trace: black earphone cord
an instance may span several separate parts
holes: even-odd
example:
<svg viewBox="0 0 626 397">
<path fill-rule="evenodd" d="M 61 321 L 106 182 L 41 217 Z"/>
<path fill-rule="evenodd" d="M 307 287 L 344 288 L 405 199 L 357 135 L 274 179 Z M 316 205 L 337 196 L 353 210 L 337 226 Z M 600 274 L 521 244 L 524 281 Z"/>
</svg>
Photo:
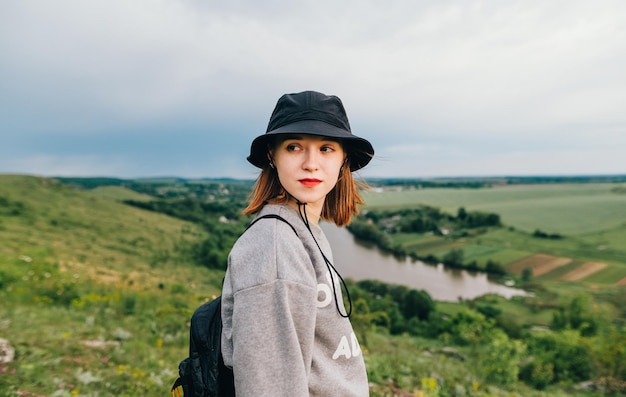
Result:
<svg viewBox="0 0 626 397">
<path fill-rule="evenodd" d="M 323 252 L 312 231 L 310 227 L 308 218 L 306 212 L 306 203 L 303 203 L 297 200 L 299 214 L 302 220 L 306 226 L 319 250 L 326 264 L 330 274 L 331 281 L 336 308 L 340 316 L 346 318 L 350 317 L 352 310 L 352 303 L 348 288 L 344 280 L 337 270 Z M 345 290 L 349 305 L 349 308 L 345 314 L 341 312 L 338 302 L 337 294 L 336 289 L 333 273 L 337 274 Z"/>
</svg>

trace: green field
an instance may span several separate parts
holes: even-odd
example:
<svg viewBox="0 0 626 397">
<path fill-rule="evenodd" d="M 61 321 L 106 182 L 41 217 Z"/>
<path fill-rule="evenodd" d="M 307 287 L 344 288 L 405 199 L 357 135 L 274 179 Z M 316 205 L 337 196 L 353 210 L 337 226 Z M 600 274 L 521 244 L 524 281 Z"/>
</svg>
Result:
<svg viewBox="0 0 626 397">
<path fill-rule="evenodd" d="M 364 198 L 369 208 L 404 208 L 422 204 L 440 208 L 448 213 L 456 213 L 459 207 L 464 207 L 468 210 L 476 210 L 500 214 L 503 223 L 521 230 L 531 232 L 537 229 L 552 233 L 558 233 L 570 236 L 610 230 L 626 225 L 626 194 L 621 194 L 611 191 L 620 185 L 608 184 L 553 184 L 531 185 L 505 185 L 479 189 L 457 188 L 439 188 L 376 192 L 372 191 L 364 193 Z"/>
<path fill-rule="evenodd" d="M 406 252 L 417 252 L 420 256 L 431 255 L 441 259 L 452 249 L 462 249 L 465 263 L 475 261 L 481 269 L 490 260 L 507 266 L 535 254 L 545 254 L 557 257 L 570 258 L 573 262 L 566 267 L 553 270 L 541 277 L 545 279 L 558 279 L 566 274 L 565 269 L 571 270 L 587 262 L 601 262 L 608 266 L 584 278 L 586 282 L 600 284 L 615 284 L 626 277 L 626 195 L 622 186 L 610 183 L 578 184 L 501 185 L 489 188 L 442 188 L 372 191 L 364 194 L 368 209 L 393 209 L 412 208 L 422 205 L 437 207 L 450 214 L 455 214 L 461 206 L 470 211 L 479 211 L 499 214 L 504 227 L 490 228 L 480 235 L 455 238 L 409 234 L 393 235 L 394 243 L 400 244 Z M 561 239 L 538 238 L 531 236 L 536 229 L 545 233 L 561 235 Z"/>
</svg>

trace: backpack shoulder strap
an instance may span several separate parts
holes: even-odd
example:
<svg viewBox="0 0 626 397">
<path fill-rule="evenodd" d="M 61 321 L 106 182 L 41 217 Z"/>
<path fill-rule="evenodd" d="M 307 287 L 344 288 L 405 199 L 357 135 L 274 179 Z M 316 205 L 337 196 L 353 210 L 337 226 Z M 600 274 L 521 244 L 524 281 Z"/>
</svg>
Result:
<svg viewBox="0 0 626 397">
<path fill-rule="evenodd" d="M 257 218 L 247 226 L 246 231 L 256 223 L 262 219 L 269 218 L 276 219 L 281 221 L 289 225 L 296 235 L 298 236 L 298 234 L 294 226 L 285 219 L 279 215 L 275 214 L 267 214 Z"/>
</svg>

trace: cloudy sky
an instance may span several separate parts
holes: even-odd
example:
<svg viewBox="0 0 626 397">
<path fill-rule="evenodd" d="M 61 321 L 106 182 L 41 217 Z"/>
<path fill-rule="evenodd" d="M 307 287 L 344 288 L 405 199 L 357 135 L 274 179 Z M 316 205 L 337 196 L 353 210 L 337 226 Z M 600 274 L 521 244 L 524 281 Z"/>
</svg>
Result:
<svg viewBox="0 0 626 397">
<path fill-rule="evenodd" d="M 373 142 L 377 158 L 360 174 L 364 176 L 425 177 L 445 176 L 613 174 L 626 172 L 626 4 L 623 0 L 517 1 L 326 0 L 310 1 L 264 0 L 233 0 L 217 2 L 208 0 L 39 0 L 4 0 L 0 2 L 0 173 L 20 173 L 51 176 L 99 176 L 134 177 L 157 176 L 254 178 L 257 170 L 245 161 L 252 138 L 265 132 L 270 114 L 280 94 L 311 89 L 339 96 L 344 102 L 354 133 Z"/>
</svg>

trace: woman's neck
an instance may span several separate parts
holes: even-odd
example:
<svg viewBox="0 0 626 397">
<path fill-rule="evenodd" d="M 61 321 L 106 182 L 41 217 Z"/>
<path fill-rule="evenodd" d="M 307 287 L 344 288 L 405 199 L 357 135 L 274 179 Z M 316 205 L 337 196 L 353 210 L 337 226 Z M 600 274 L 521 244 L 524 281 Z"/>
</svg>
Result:
<svg viewBox="0 0 626 397">
<path fill-rule="evenodd" d="M 317 205 L 314 203 L 304 203 L 304 206 L 301 202 L 300 205 L 297 200 L 291 197 L 287 204 L 291 207 L 300 212 L 305 210 L 305 215 L 308 220 L 311 224 L 318 225 L 322 210 L 322 205 Z"/>
</svg>

